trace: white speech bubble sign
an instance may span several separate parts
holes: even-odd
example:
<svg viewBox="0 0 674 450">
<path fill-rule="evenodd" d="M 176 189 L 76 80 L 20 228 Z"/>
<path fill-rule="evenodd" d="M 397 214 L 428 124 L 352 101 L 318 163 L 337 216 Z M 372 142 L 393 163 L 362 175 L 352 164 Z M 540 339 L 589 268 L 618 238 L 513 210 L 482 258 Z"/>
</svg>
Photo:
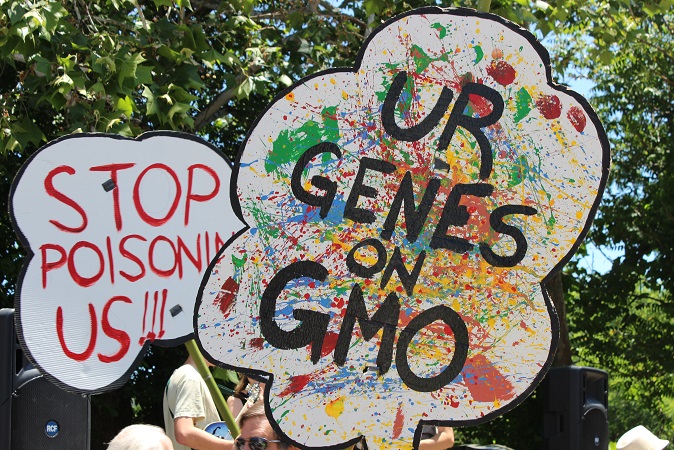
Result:
<svg viewBox="0 0 674 450">
<path fill-rule="evenodd" d="M 15 179 L 10 199 L 11 214 L 15 230 L 29 255 L 18 282 L 16 305 L 19 338 L 32 361 L 57 384 L 68 390 L 83 393 L 97 393 L 123 386 L 149 344 L 173 347 L 193 337 L 193 312 L 199 284 L 210 261 L 227 240 L 243 227 L 232 211 L 229 192 L 231 167 L 224 155 L 202 140 L 184 133 L 158 132 L 145 134 L 136 139 L 94 134 L 71 135 L 48 144 L 29 159 Z"/>
<path fill-rule="evenodd" d="M 403 449 L 419 444 L 419 424 L 476 425 L 511 410 L 531 393 L 551 363 L 558 337 L 558 317 L 541 284 L 568 261 L 589 229 L 608 176 L 609 144 L 595 113 L 580 95 L 552 83 L 548 54 L 530 33 L 496 16 L 463 9 L 424 8 L 396 17 L 371 33 L 354 68 L 322 72 L 301 81 L 277 98 L 257 121 L 235 163 L 236 207 L 248 227 L 215 259 L 197 305 L 198 342 L 207 355 L 225 365 L 270 374 L 265 400 L 275 428 L 303 448 L 342 447 L 366 435 L 369 448 Z"/>
</svg>

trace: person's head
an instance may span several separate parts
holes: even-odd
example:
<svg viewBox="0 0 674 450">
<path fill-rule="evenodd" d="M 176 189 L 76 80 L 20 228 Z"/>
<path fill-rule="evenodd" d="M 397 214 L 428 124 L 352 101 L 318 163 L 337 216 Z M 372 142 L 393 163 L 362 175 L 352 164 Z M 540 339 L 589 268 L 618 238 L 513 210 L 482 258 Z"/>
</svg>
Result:
<svg viewBox="0 0 674 450">
<path fill-rule="evenodd" d="M 245 393 L 246 390 L 249 384 L 249 380 L 247 376 L 243 374 L 239 374 L 239 379 L 238 383 L 234 389 L 234 392 L 235 396 L 241 398 L 242 394 Z"/>
<path fill-rule="evenodd" d="M 297 450 L 295 447 L 281 440 L 271 426 L 265 414 L 264 403 L 261 401 L 256 403 L 241 413 L 239 420 L 240 434 L 235 441 L 235 450 Z"/>
<path fill-rule="evenodd" d="M 660 439 L 643 426 L 639 425 L 622 435 L 619 439 L 616 445 L 616 450 L 663 450 L 669 443 L 669 441 Z"/>
<path fill-rule="evenodd" d="M 108 445 L 107 450 L 173 450 L 173 446 L 171 441 L 162 428 L 153 425 L 139 424 L 135 424 L 126 427 L 119 432 Z"/>
</svg>

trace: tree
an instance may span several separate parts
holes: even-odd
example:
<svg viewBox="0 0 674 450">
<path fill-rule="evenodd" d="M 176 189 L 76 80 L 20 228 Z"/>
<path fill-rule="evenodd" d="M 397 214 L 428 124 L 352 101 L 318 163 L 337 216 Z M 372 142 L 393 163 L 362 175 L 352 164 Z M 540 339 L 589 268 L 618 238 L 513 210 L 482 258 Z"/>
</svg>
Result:
<svg viewBox="0 0 674 450">
<path fill-rule="evenodd" d="M 0 194 L 7 198 L 11 181 L 23 162 L 41 145 L 67 133 L 96 131 L 135 136 L 147 130 L 174 129 L 200 134 L 232 158 L 254 119 L 277 93 L 302 77 L 322 69 L 351 65 L 365 37 L 383 20 L 415 7 L 430 5 L 425 1 L 345 0 L 339 5 L 323 0 L 234 0 L 226 3 L 203 0 L 107 0 L 99 2 L 45 0 L 35 1 L 6 0 L 0 3 Z M 634 324 L 633 331 L 648 329 L 650 342 L 641 351 L 658 362 L 658 370 L 673 371 L 653 349 L 671 335 L 671 274 L 671 237 L 666 234 L 672 219 L 667 201 L 671 192 L 671 94 L 671 22 L 671 1 L 585 0 L 530 1 L 465 0 L 435 2 L 441 6 L 477 7 L 506 17 L 544 37 L 554 30 L 564 38 L 552 61 L 560 75 L 572 68 L 587 68 L 605 90 L 597 101 L 616 142 L 614 186 L 604 204 L 591 237 L 598 245 L 626 246 L 626 258 L 618 261 L 608 278 L 581 271 L 575 264 L 567 269 L 568 315 L 577 361 L 604 362 L 604 351 L 616 359 L 637 335 L 626 333 L 621 321 L 608 328 L 612 311 L 638 311 L 620 316 Z M 153 399 L 158 403 L 166 373 L 185 359 L 174 350 L 154 349 L 129 383 L 113 396 L 95 396 L 94 449 L 111 438 L 114 432 L 133 420 L 162 423 Z M 5 207 L 0 222 L 1 255 L 0 307 L 12 306 L 15 282 L 24 253 L 15 239 Z M 536 442 L 537 429 L 515 430 L 513 414 L 541 414 L 525 404 L 500 421 L 502 440 L 483 427 L 465 431 L 472 439 L 496 439 L 499 443 Z M 564 307 L 560 278 L 556 279 L 554 300 L 560 312 Z M 625 338 L 612 347 L 611 330 L 619 330 Z M 645 58 L 633 44 L 640 41 L 652 50 Z M 646 94 L 639 93 L 639 80 L 652 87 Z M 615 101 L 622 114 L 611 115 Z M 642 315 L 641 304 L 654 313 Z M 623 368 L 633 360 L 622 360 Z"/>
<path fill-rule="evenodd" d="M 604 198 L 588 240 L 597 247 L 624 252 L 605 274 L 585 270 L 577 265 L 568 267 L 571 295 L 567 296 L 572 343 L 577 350 L 579 361 L 602 366 L 611 373 L 611 434 L 616 437 L 639 422 L 664 438 L 673 439 L 671 393 L 674 386 L 674 364 L 671 357 L 674 328 L 673 274 L 671 268 L 674 251 L 674 240 L 670 232 L 674 222 L 671 201 L 674 190 L 674 103 L 673 39 L 674 21 L 670 2 L 661 2 L 658 8 L 633 2 L 623 2 L 622 8 L 612 10 L 610 16 L 593 25 L 585 24 L 596 39 L 575 41 L 567 50 L 576 55 L 591 53 L 600 56 L 584 66 L 597 85 L 593 99 L 608 131 L 612 144 L 613 163 L 610 188 Z M 575 65 L 588 62 L 575 59 Z M 611 26 L 603 30 L 597 29 L 601 25 Z"/>
</svg>

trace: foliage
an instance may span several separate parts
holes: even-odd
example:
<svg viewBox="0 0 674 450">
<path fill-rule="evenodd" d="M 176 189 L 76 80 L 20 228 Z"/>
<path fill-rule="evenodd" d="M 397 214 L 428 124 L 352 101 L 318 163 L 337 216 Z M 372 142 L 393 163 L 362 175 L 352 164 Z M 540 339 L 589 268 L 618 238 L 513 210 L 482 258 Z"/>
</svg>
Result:
<svg viewBox="0 0 674 450">
<path fill-rule="evenodd" d="M 590 54 L 600 55 L 598 59 L 587 61 L 576 58 L 573 64 L 582 65 L 596 84 L 593 99 L 611 140 L 613 158 L 611 183 L 589 237 L 596 247 L 623 254 L 605 274 L 585 270 L 575 264 L 566 268 L 572 277 L 567 298 L 567 308 L 572 345 L 577 351 L 577 362 L 602 367 L 610 373 L 611 436 L 615 439 L 637 424 L 643 424 L 662 438 L 674 439 L 670 394 L 674 388 L 674 362 L 672 358 L 674 329 L 673 273 L 674 239 L 670 231 L 674 225 L 671 201 L 674 191 L 674 57 L 674 16 L 671 2 L 661 2 L 662 9 L 653 9 L 635 2 L 621 2 L 624 7 L 593 26 L 595 39 L 576 40 L 565 50 L 575 55 Z M 602 23 L 609 29 L 596 30 Z"/>
<path fill-rule="evenodd" d="M 646 1 L 626 0 L 471 0 L 426 2 L 419 0 L 345 0 L 340 4 L 323 0 L 233 0 L 227 3 L 198 0 L 103 0 L 99 2 L 44 0 L 0 0 L 0 196 L 8 198 L 10 183 L 24 161 L 44 143 L 75 131 L 116 133 L 133 137 L 147 130 L 170 129 L 198 133 L 233 158 L 252 122 L 276 94 L 302 77 L 321 69 L 352 65 L 364 39 L 381 21 L 412 8 L 429 5 L 478 7 L 499 14 L 535 32 L 541 38 L 554 31 L 559 36 L 552 59 L 555 72 L 569 76 L 580 71 L 593 79 L 598 87 L 594 101 L 612 139 L 614 164 L 611 184 L 589 237 L 597 245 L 626 252 L 605 276 L 584 270 L 575 262 L 566 269 L 567 313 L 576 362 L 606 369 L 611 375 L 611 432 L 613 437 L 641 422 L 655 432 L 673 439 L 672 393 L 673 277 L 672 197 L 674 186 L 672 91 L 674 77 L 671 0 Z M 114 393 L 94 397 L 94 450 L 130 422 L 162 423 L 160 404 L 164 380 L 185 358 L 183 349 L 153 348 L 128 384 Z M 507 415 L 488 424 L 457 431 L 463 442 L 496 442 L 524 450 L 540 440 L 540 402 L 536 394 Z M 23 253 L 14 236 L 5 207 L 0 222 L 0 307 L 11 306 Z"/>
</svg>

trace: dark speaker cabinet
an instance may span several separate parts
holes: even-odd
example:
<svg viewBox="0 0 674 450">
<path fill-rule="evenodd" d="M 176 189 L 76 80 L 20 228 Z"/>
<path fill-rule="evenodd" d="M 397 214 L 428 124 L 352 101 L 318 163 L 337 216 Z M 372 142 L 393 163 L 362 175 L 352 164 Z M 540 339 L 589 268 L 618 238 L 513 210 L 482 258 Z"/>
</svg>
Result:
<svg viewBox="0 0 674 450">
<path fill-rule="evenodd" d="M 609 441 L 608 436 L 608 376 L 606 372 L 598 369 L 586 367 L 569 366 L 553 368 L 549 371 L 543 384 L 545 400 L 544 431 L 545 450 L 608 450 Z"/>
<path fill-rule="evenodd" d="M 14 324 L 14 309 L 1 309 L 0 317 L 0 450 L 90 450 L 91 410 L 89 397 L 71 393 L 59 388 L 44 377 L 26 359 L 16 338 Z"/>
</svg>

